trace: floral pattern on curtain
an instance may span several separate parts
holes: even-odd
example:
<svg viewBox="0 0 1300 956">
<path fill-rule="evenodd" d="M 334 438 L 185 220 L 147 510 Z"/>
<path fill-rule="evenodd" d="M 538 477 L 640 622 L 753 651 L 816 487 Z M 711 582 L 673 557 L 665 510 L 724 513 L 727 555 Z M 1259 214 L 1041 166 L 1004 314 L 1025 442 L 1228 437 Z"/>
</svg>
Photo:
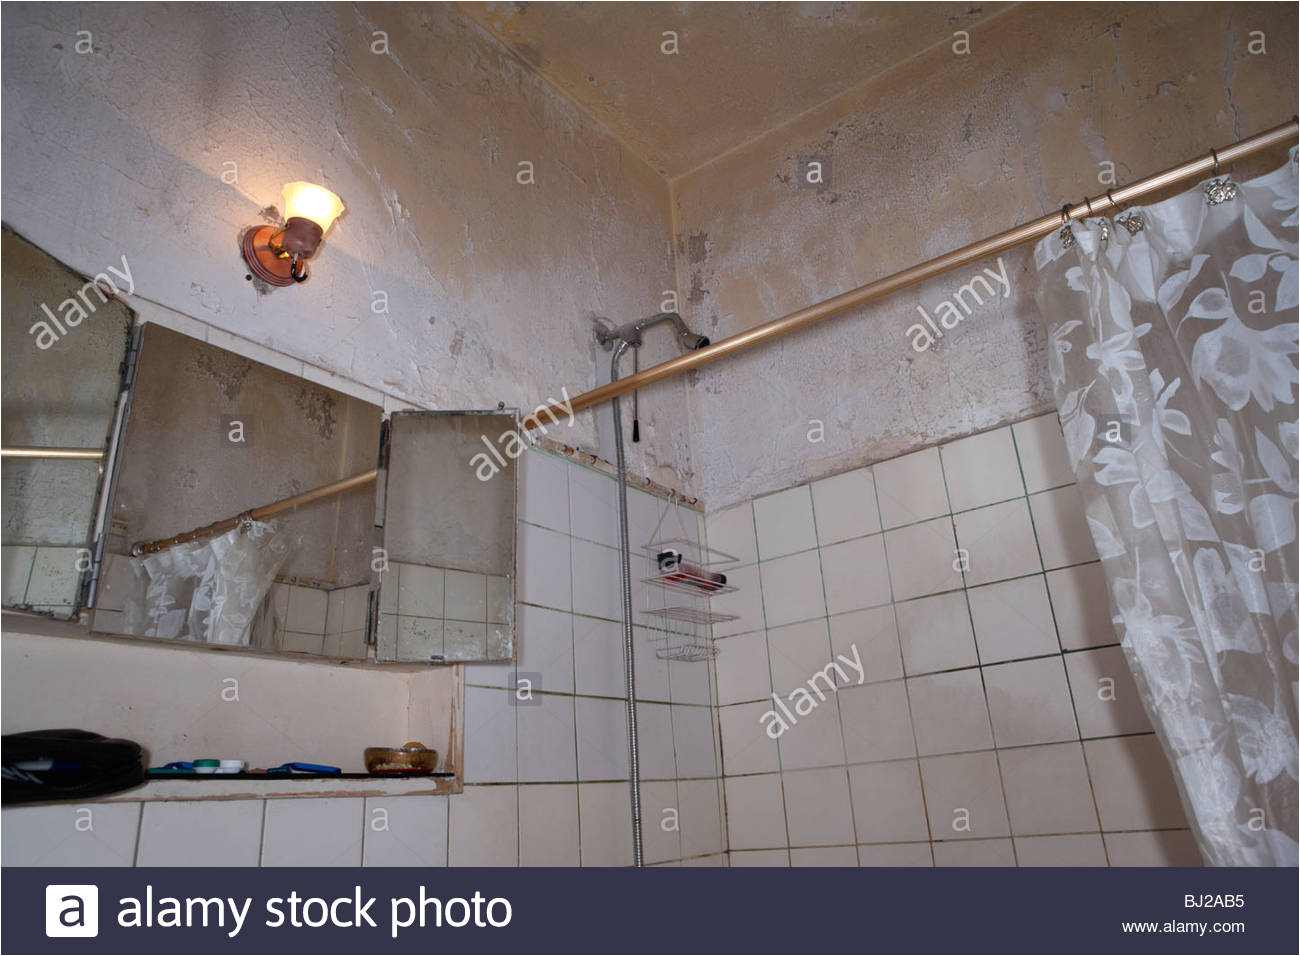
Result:
<svg viewBox="0 0 1300 956">
<path fill-rule="evenodd" d="M 1173 767 L 1190 824 L 1208 865 L 1297 865 L 1297 169 L 1294 149 L 1286 166 L 1250 182 L 1213 181 L 1149 207 L 1131 209 L 1111 220 L 1091 218 L 1045 238 L 1035 249 L 1039 307 L 1048 325 L 1050 373 L 1065 438 L 1109 588 L 1112 618 L 1147 711 Z"/>
</svg>

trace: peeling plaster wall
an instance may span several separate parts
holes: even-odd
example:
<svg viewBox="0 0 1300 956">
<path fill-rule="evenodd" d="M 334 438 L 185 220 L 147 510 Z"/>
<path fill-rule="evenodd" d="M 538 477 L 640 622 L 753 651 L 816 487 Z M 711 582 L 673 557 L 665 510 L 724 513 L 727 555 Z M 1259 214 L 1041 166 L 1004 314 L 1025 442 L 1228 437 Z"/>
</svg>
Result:
<svg viewBox="0 0 1300 956">
<path fill-rule="evenodd" d="M 950 42 L 674 182 L 678 279 L 688 320 L 715 341 L 945 252 L 1104 189 L 1099 162 L 1113 160 L 1121 184 L 1289 119 L 1296 111 L 1296 8 L 1290 4 L 1029 4 L 969 24 L 971 53 L 955 56 Z M 905 329 L 981 271 L 976 266 L 943 277 L 692 374 L 693 445 L 701 495 L 709 510 L 1054 408 L 1046 368 L 1046 341 L 1033 299 L 1032 251 L 1025 247 L 1003 255 L 1011 295 L 981 305 L 929 352 L 914 352 Z M 799 187 L 795 171 L 799 156 L 830 158 L 828 187 Z M 1275 167 L 1286 158 L 1282 150 L 1236 168 L 1243 178 Z M 1254 30 L 1264 31 L 1265 55 L 1247 51 Z"/>
<path fill-rule="evenodd" d="M 673 288 L 669 189 L 658 175 L 466 17 L 444 4 L 68 4 L 6 4 L 3 11 L 3 199 L 5 223 L 59 259 L 89 275 L 128 257 L 136 295 L 425 408 L 533 407 L 566 388 L 571 396 L 607 380 L 608 357 L 591 340 L 592 315 L 619 322 L 658 311 L 663 290 Z M 322 183 L 338 193 L 349 207 L 315 258 L 311 282 L 263 297 L 254 291 L 237 252 L 237 233 L 279 202 L 281 184 L 298 178 Z M 630 447 L 630 468 L 675 488 L 692 488 L 682 381 L 642 394 L 643 443 Z M 600 411 L 551 436 L 610 457 L 608 412 Z M 534 164 L 535 185 L 515 181 L 523 160 Z"/>
</svg>

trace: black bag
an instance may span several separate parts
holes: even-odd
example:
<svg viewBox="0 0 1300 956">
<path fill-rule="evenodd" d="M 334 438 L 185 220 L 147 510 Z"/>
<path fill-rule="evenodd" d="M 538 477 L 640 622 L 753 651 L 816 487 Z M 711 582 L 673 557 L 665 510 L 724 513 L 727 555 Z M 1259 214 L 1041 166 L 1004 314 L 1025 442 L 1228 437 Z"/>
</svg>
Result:
<svg viewBox="0 0 1300 956">
<path fill-rule="evenodd" d="M 2 784 L 0 784 L 0 803 L 13 804 L 86 798 L 122 791 L 142 784 L 146 778 L 144 755 L 140 745 L 130 740 L 108 738 L 96 733 L 73 729 L 58 729 L 9 734 L 0 738 Z"/>
</svg>

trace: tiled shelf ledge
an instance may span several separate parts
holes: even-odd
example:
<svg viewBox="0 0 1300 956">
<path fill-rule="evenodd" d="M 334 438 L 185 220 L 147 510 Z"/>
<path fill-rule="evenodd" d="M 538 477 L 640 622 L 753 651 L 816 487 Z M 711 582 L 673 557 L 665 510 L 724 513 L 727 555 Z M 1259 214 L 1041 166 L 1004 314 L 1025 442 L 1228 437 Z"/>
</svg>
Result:
<svg viewBox="0 0 1300 956">
<path fill-rule="evenodd" d="M 452 774 L 447 778 L 274 779 L 220 778 L 151 780 L 141 787 L 99 799 L 121 801 L 228 799 L 247 797 L 434 794 L 460 792 L 463 755 L 463 675 L 461 666 L 395 666 L 215 653 L 209 648 L 181 646 L 159 647 L 153 642 L 88 634 L 84 626 L 7 613 L 3 615 L 3 694 L 0 701 L 6 733 L 67 726 L 136 741 L 145 748 L 150 766 L 207 756 L 238 758 L 257 768 L 297 760 L 362 771 L 364 749 L 373 746 L 398 746 L 415 739 L 440 753 L 440 770 Z"/>
<path fill-rule="evenodd" d="M 140 787 L 92 799 L 96 803 L 130 803 L 146 801 L 182 801 L 327 797 L 388 797 L 453 794 L 462 792 L 462 784 L 455 774 L 446 773 L 437 776 L 348 778 L 304 777 L 277 779 L 223 779 L 217 775 L 204 779 L 174 778 L 152 778 Z M 76 803 L 84 804 L 93 801 L 83 798 Z"/>
</svg>

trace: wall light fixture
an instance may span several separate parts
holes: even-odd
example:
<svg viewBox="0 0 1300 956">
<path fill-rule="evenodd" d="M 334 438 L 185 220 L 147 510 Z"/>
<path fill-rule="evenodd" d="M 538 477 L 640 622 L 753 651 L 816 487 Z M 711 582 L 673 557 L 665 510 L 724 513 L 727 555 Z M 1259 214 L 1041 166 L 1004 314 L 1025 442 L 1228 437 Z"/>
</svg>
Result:
<svg viewBox="0 0 1300 956">
<path fill-rule="evenodd" d="M 309 276 L 304 262 L 314 255 L 324 235 L 345 208 L 337 195 L 321 186 L 305 182 L 292 182 L 283 186 L 285 224 L 281 226 L 266 225 L 247 228 L 241 242 L 242 255 L 252 274 L 270 286 L 283 287 L 305 281 Z"/>
</svg>

